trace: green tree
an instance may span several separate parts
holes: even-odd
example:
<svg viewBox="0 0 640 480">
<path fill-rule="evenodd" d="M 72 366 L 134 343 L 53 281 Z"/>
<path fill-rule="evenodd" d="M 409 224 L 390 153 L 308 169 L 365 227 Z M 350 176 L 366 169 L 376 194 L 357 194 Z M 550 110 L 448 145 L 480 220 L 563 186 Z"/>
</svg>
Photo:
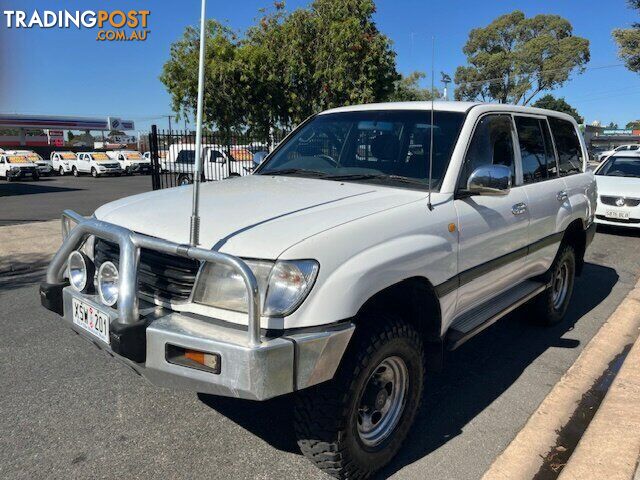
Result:
<svg viewBox="0 0 640 480">
<path fill-rule="evenodd" d="M 582 72 L 590 57 L 588 40 L 573 35 L 572 26 L 566 19 L 556 15 L 537 15 L 527 19 L 522 11 L 516 11 L 499 17 L 486 27 L 471 30 L 463 51 L 467 57 L 468 65 L 458 67 L 455 76 L 456 89 L 455 94 L 456 99 L 492 101 L 527 105 L 538 93 L 559 87 L 567 81 L 572 72 Z"/>
<path fill-rule="evenodd" d="M 276 3 L 273 11 L 265 12 L 241 39 L 227 27 L 211 19 L 207 25 L 206 94 L 205 112 L 208 125 L 230 132 L 245 126 L 263 133 L 274 127 L 298 123 L 316 111 L 337 106 L 386 100 L 394 92 L 394 82 L 399 79 L 390 40 L 378 30 L 373 18 L 375 7 L 373 0 L 314 0 L 309 7 L 286 13 L 283 3 Z M 195 112 L 197 95 L 198 31 L 188 26 L 182 38 L 171 46 L 170 57 L 164 66 L 161 78 L 172 98 L 172 109 L 182 114 Z"/>
<path fill-rule="evenodd" d="M 605 128 L 610 129 L 618 129 L 618 124 L 614 122 L 610 122 Z"/>
<path fill-rule="evenodd" d="M 208 20 L 206 24 L 205 94 L 204 109 L 204 122 L 210 128 L 217 127 L 223 135 L 228 136 L 243 124 L 246 116 L 245 95 L 246 86 L 243 82 L 244 66 L 240 60 L 238 52 L 240 43 L 235 33 L 227 27 L 214 20 Z M 199 54 L 199 30 L 190 26 L 185 29 L 183 37 L 171 46 L 169 60 L 165 63 L 160 78 L 171 95 L 172 109 L 180 115 L 194 116 L 197 105 L 198 68 Z"/>
<path fill-rule="evenodd" d="M 561 112 L 566 113 L 574 117 L 579 124 L 584 123 L 584 118 L 580 116 L 576 109 L 566 102 L 564 98 L 557 98 L 550 94 L 547 94 L 540 98 L 534 103 L 531 105 L 534 107 L 547 109 Z"/>
<path fill-rule="evenodd" d="M 635 130 L 636 129 L 640 129 L 640 120 L 634 120 L 636 121 L 631 121 L 626 124 L 625 128 L 627 129 L 631 129 Z"/>
<path fill-rule="evenodd" d="M 613 36 L 618 45 L 618 53 L 630 70 L 636 72 L 640 72 L 640 23 L 634 23 L 630 29 L 617 29 L 613 31 Z M 640 0 L 629 0 L 630 7 L 640 11 Z"/>
<path fill-rule="evenodd" d="M 395 81 L 394 86 L 394 90 L 388 98 L 389 101 L 426 101 L 439 98 L 441 94 L 436 90 L 432 91 L 428 88 L 424 88 L 420 86 L 420 81 L 426 77 L 426 73 L 416 71 Z"/>
</svg>

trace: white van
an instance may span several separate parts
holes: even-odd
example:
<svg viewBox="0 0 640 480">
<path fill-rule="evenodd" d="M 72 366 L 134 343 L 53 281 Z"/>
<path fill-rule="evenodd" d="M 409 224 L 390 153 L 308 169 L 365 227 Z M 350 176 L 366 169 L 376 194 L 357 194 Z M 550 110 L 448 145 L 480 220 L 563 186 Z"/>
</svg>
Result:
<svg viewBox="0 0 640 480">
<path fill-rule="evenodd" d="M 10 154 L 10 153 L 5 152 L 0 154 L 0 177 L 10 182 L 19 179 L 27 177 L 31 178 L 33 180 L 39 180 L 40 174 L 37 165 L 25 155 Z"/>
<path fill-rule="evenodd" d="M 89 173 L 95 178 L 104 175 L 122 175 L 122 169 L 117 161 L 110 159 L 106 153 L 102 152 L 82 152 L 77 154 L 76 159 L 73 163 L 71 169 L 74 176 L 79 176 L 80 174 Z"/>
<path fill-rule="evenodd" d="M 146 159 L 140 152 L 133 150 L 113 150 L 105 153 L 113 160 L 117 160 L 125 174 L 130 175 L 135 173 L 148 174 L 151 172 L 151 164 L 150 159 Z"/>
<path fill-rule="evenodd" d="M 61 176 L 72 173 L 72 167 L 75 163 L 76 157 L 75 153 L 71 151 L 53 151 L 50 157 L 51 159 L 53 171 L 59 173 L 57 174 Z"/>
<path fill-rule="evenodd" d="M 203 178 L 208 181 L 248 175 L 252 173 L 254 167 L 253 160 L 253 154 L 247 149 L 232 146 L 229 150 L 219 145 L 205 143 L 202 147 L 203 169 Z M 172 172 L 176 174 L 178 184 L 184 185 L 192 182 L 195 168 L 195 144 L 177 144 L 171 145 L 165 158 L 160 161 L 162 170 L 166 172 Z"/>
<path fill-rule="evenodd" d="M 40 176 L 48 176 L 52 174 L 53 170 L 52 165 L 50 160 L 46 160 L 36 152 L 29 150 L 13 150 L 5 152 L 12 155 L 24 156 L 28 158 L 32 163 L 36 164 L 38 171 Z"/>
</svg>

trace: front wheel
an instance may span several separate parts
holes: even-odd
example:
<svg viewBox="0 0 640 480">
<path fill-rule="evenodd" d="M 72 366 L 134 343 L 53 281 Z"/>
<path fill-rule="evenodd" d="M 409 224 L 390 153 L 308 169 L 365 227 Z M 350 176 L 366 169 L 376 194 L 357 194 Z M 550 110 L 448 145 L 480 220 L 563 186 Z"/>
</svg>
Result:
<svg viewBox="0 0 640 480">
<path fill-rule="evenodd" d="M 64 168 L 62 167 L 60 167 L 58 172 L 59 176 L 64 176 L 65 174 Z"/>
<path fill-rule="evenodd" d="M 300 392 L 297 397 L 294 419 L 298 444 L 303 454 L 319 468 L 337 478 L 366 478 L 387 464 L 397 453 L 410 429 L 419 407 L 422 395 L 425 369 L 422 341 L 417 331 L 398 317 L 380 314 L 366 318 L 356 330 L 350 346 L 334 379 L 330 381 Z"/>
<path fill-rule="evenodd" d="M 536 299 L 534 304 L 535 312 L 540 322 L 547 325 L 554 325 L 562 321 L 568 308 L 572 294 L 574 284 L 576 264 L 574 247 L 568 245 L 563 245 L 558 253 L 554 262 L 548 273 L 549 288 L 539 295 Z"/>
<path fill-rule="evenodd" d="M 93 178 L 97 178 L 99 175 L 97 171 L 94 167 L 92 167 L 91 172 L 91 174 Z"/>
<path fill-rule="evenodd" d="M 73 176 L 78 177 L 79 175 L 79 173 L 76 167 L 74 166 L 72 169 Z"/>
</svg>

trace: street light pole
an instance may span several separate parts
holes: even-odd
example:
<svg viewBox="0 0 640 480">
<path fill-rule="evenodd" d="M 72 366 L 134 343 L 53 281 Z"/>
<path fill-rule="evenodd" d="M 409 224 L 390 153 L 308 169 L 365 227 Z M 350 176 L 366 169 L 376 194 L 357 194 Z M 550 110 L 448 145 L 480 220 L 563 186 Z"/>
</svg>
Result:
<svg viewBox="0 0 640 480">
<path fill-rule="evenodd" d="M 200 181 L 202 166 L 202 158 L 201 154 L 202 136 L 203 98 L 204 90 L 204 69 L 205 49 L 206 35 L 205 26 L 206 0 L 201 0 L 200 36 L 199 63 L 198 90 L 196 126 L 196 134 L 195 169 L 193 187 L 193 195 L 192 212 L 190 224 L 190 244 L 196 247 L 199 243 L 200 222 L 199 211 L 199 203 Z"/>
</svg>

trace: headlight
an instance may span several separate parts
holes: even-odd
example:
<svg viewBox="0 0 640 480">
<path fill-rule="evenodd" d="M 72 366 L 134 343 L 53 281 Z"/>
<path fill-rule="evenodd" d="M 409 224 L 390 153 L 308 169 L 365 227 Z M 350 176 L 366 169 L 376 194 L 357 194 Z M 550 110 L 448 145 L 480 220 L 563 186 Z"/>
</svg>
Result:
<svg viewBox="0 0 640 480">
<path fill-rule="evenodd" d="M 18 167 L 14 166 L 13 168 L 12 166 L 10 170 L 13 172 L 18 172 L 20 171 L 20 167 Z"/>
<path fill-rule="evenodd" d="M 100 266 L 97 277 L 97 287 L 100 299 L 106 306 L 112 306 L 118 301 L 119 285 L 119 274 L 115 265 L 111 262 L 107 261 Z"/>
<path fill-rule="evenodd" d="M 93 262 L 83 252 L 75 251 L 68 256 L 68 275 L 71 286 L 78 292 L 88 292 L 92 287 L 91 281 L 93 277 L 95 269 Z"/>
<path fill-rule="evenodd" d="M 253 272 L 258 282 L 263 310 L 263 314 L 269 316 L 284 316 L 295 310 L 307 296 L 316 278 L 319 268 L 319 264 L 315 260 L 283 261 L 274 262 L 258 260 L 246 260 L 247 264 Z M 231 268 L 220 264 L 207 263 L 204 268 L 199 278 L 194 295 L 195 302 L 223 309 L 237 311 L 246 313 L 248 309 L 247 291 L 241 276 Z"/>
</svg>

